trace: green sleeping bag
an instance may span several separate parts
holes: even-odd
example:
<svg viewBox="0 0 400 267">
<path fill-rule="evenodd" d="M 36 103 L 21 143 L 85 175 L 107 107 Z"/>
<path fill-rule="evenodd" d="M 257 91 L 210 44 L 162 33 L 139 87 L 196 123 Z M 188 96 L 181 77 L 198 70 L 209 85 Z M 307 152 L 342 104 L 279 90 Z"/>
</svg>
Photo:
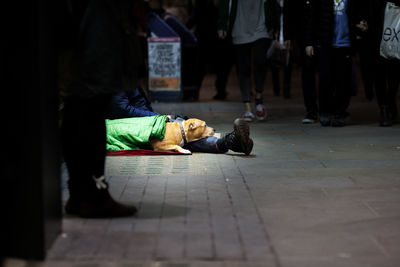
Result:
<svg viewBox="0 0 400 267">
<path fill-rule="evenodd" d="M 106 119 L 107 141 L 107 150 L 114 151 L 136 149 L 152 149 L 150 141 L 152 139 L 163 139 L 165 132 L 165 126 L 168 119 L 165 115 L 155 115 L 157 116 L 145 117 L 139 117 L 129 118 L 110 120 Z"/>
</svg>

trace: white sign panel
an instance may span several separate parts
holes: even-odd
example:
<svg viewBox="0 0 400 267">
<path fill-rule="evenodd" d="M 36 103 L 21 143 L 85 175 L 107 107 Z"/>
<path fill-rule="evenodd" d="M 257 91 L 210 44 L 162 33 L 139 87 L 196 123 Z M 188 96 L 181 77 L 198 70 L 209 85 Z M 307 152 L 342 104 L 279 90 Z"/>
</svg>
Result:
<svg viewBox="0 0 400 267">
<path fill-rule="evenodd" d="M 153 37 L 148 39 L 148 54 L 149 76 L 149 89 L 155 91 L 180 91 L 181 83 L 181 47 L 179 38 L 161 38 Z"/>
</svg>

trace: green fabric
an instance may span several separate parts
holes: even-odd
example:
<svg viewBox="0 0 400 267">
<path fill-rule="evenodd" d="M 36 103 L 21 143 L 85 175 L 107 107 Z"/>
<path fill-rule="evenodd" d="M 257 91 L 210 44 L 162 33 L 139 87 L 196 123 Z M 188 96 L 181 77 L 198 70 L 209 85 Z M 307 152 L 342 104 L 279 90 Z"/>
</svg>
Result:
<svg viewBox="0 0 400 267">
<path fill-rule="evenodd" d="M 114 151 L 136 149 L 152 149 L 150 141 L 152 139 L 163 139 L 164 137 L 167 118 L 165 115 L 155 115 L 157 116 L 128 118 L 111 120 L 106 119 L 107 141 L 107 150 Z"/>
</svg>

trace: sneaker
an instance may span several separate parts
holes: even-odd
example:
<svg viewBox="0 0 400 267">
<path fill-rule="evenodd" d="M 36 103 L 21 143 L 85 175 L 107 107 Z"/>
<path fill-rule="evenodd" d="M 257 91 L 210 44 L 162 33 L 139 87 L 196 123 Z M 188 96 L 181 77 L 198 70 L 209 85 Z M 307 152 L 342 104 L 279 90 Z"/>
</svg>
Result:
<svg viewBox="0 0 400 267">
<path fill-rule="evenodd" d="M 252 122 L 255 118 L 254 114 L 250 111 L 246 111 L 242 116 L 242 120 L 243 119 L 248 122 Z"/>
<path fill-rule="evenodd" d="M 328 114 L 321 114 L 319 118 L 321 126 L 325 127 L 327 126 L 331 126 L 331 116 Z"/>
<path fill-rule="evenodd" d="M 315 123 L 318 119 L 317 115 L 313 113 L 307 113 L 307 114 L 302 121 L 303 124 L 311 124 Z"/>
<path fill-rule="evenodd" d="M 266 119 L 267 116 L 266 111 L 264 105 L 260 104 L 256 105 L 256 114 L 257 120 L 261 121 Z"/>
</svg>

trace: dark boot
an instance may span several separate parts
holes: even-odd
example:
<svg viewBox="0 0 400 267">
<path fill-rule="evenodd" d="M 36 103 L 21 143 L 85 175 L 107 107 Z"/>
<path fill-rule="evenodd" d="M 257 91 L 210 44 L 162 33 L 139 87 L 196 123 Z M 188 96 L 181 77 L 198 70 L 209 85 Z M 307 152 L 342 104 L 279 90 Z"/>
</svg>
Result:
<svg viewBox="0 0 400 267">
<path fill-rule="evenodd" d="M 387 106 L 381 106 L 380 111 L 380 123 L 379 123 L 381 127 L 387 127 L 392 126 L 392 115 L 391 115 Z"/>
<path fill-rule="evenodd" d="M 225 151 L 229 149 L 236 152 L 240 152 L 248 155 L 251 153 L 253 146 L 253 142 L 249 135 L 249 128 L 248 124 L 245 120 L 237 118 L 234 122 L 234 131 L 226 135 L 218 140 L 217 144 L 218 150 Z"/>
<path fill-rule="evenodd" d="M 91 188 L 82 188 L 79 197 L 75 194 L 70 196 L 66 204 L 65 209 L 67 213 L 77 215 L 84 218 L 96 218 L 119 217 L 130 216 L 136 213 L 137 211 L 136 207 L 122 204 L 115 201 L 109 193 L 108 188 L 108 183 L 104 181 L 104 176 L 97 178 L 93 177 L 93 182 Z"/>
</svg>

